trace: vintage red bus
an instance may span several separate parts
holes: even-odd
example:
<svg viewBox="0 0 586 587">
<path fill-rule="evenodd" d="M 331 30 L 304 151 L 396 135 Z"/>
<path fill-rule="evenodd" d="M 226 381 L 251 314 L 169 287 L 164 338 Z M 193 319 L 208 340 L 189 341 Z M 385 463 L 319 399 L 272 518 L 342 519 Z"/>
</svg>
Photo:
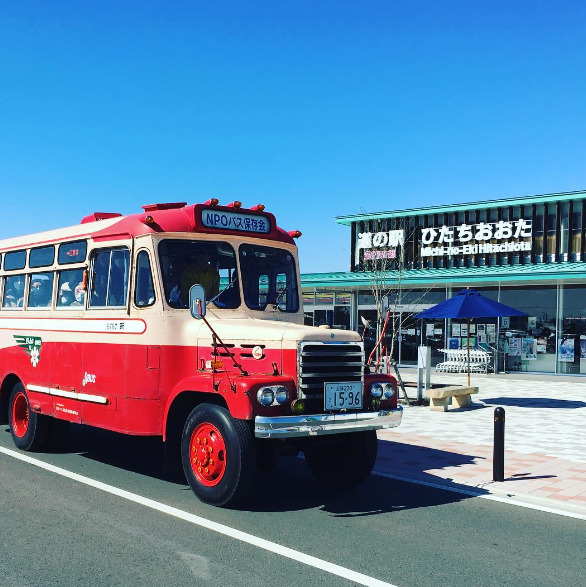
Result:
<svg viewBox="0 0 586 587">
<path fill-rule="evenodd" d="M 247 493 L 257 467 L 270 467 L 281 453 L 303 451 L 310 470 L 321 482 L 337 487 L 352 486 L 369 476 L 376 457 L 376 429 L 399 426 L 402 414 L 394 378 L 365 370 L 363 344 L 357 332 L 304 326 L 295 238 L 301 233 L 282 230 L 261 204 L 245 210 L 238 201 L 222 207 L 215 198 L 202 204 L 169 203 L 144 206 L 141 214 L 93 213 L 76 226 L 0 241 L 0 420 L 8 422 L 15 445 L 22 450 L 35 450 L 62 437 L 71 421 L 127 434 L 161 436 L 165 444 L 165 464 L 182 466 L 192 491 L 205 503 L 231 505 Z"/>
</svg>

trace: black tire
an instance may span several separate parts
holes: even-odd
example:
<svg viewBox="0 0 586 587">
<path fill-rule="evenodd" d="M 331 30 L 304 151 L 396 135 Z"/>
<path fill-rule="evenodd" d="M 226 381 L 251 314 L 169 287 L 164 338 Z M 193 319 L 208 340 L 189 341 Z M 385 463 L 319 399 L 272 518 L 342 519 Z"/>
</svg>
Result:
<svg viewBox="0 0 586 587">
<path fill-rule="evenodd" d="M 47 439 L 49 423 L 49 417 L 35 413 L 31 410 L 29 400 L 24 385 L 19 381 L 14 386 L 12 390 L 9 402 L 9 425 L 14 444 L 21 450 L 30 451 L 40 450 L 45 444 Z"/>
<path fill-rule="evenodd" d="M 377 439 L 375 431 L 365 431 L 333 436 L 329 438 L 322 444 L 316 443 L 307 445 L 304 450 L 306 461 L 310 470 L 319 482 L 332 489 L 346 489 L 356 486 L 369 476 L 375 463 L 377 455 Z"/>
<path fill-rule="evenodd" d="M 181 438 L 181 455 L 184 473 L 192 490 L 201 501 L 216 506 L 227 506 L 236 504 L 251 488 L 255 470 L 255 461 L 254 440 L 251 428 L 246 421 L 234 419 L 225 408 L 209 404 L 202 404 L 193 409 L 186 421 Z M 213 449 L 208 455 L 209 448 Z"/>
</svg>

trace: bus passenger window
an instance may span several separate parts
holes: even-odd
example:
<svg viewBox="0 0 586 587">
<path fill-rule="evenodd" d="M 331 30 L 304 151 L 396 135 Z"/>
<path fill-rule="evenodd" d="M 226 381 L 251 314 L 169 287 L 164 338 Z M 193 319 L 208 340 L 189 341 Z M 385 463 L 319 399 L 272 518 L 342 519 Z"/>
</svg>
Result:
<svg viewBox="0 0 586 587">
<path fill-rule="evenodd" d="M 134 298 L 134 302 L 137 307 L 144 307 L 151 306 L 155 301 L 154 287 L 148 252 L 144 251 L 140 251 L 137 257 L 136 270 L 136 276 Z"/>
<path fill-rule="evenodd" d="M 5 276 L 4 293 L 2 303 L 2 309 L 22 309 L 23 305 L 24 287 L 25 279 L 24 275 Z"/>
<path fill-rule="evenodd" d="M 83 269 L 74 269 L 60 272 L 58 290 L 57 307 L 61 308 L 68 307 L 78 309 L 84 305 L 85 297 L 85 292 L 83 289 Z"/>
<path fill-rule="evenodd" d="M 91 290 L 90 307 L 124 307 L 126 304 L 128 288 L 129 274 L 129 251 L 126 249 L 114 249 L 112 250 L 103 250 L 96 252 L 93 258 Z"/>
<path fill-rule="evenodd" d="M 40 273 L 32 274 L 30 278 L 30 283 L 28 299 L 28 308 L 45 308 L 50 307 L 52 298 L 54 273 Z"/>
</svg>

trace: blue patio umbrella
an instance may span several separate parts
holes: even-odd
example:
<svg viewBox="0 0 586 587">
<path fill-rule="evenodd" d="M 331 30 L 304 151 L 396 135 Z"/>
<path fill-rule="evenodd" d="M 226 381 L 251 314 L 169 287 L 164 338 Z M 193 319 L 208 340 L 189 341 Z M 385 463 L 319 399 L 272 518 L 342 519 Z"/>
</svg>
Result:
<svg viewBox="0 0 586 587">
<path fill-rule="evenodd" d="M 462 289 L 458 294 L 414 316 L 421 319 L 438 318 L 467 319 L 468 327 L 467 331 L 468 363 L 468 385 L 470 384 L 469 357 L 469 346 L 470 319 L 509 316 L 528 316 L 525 312 L 520 311 L 484 296 L 472 289 Z"/>
</svg>

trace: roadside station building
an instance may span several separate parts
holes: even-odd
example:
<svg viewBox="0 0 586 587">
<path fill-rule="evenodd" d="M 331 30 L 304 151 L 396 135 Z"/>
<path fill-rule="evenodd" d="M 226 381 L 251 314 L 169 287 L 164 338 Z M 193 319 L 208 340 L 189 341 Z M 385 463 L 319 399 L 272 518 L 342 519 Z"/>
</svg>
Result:
<svg viewBox="0 0 586 587">
<path fill-rule="evenodd" d="M 416 365 L 418 344 L 431 345 L 433 365 L 445 358 L 440 349 L 464 348 L 468 336 L 473 344 L 498 350 L 499 370 L 570 374 L 586 374 L 586 191 L 517 198 L 336 217 L 336 222 L 350 227 L 350 272 L 302 274 L 303 300 L 307 323 L 364 331 L 362 318 L 376 322 L 373 287 L 385 292 L 385 304 L 398 318 L 399 327 L 395 333 L 394 355 L 401 365 Z M 489 297 L 527 313 L 526 317 L 475 320 L 467 334 L 465 320 L 420 321 L 412 317 L 418 312 L 450 297 L 464 287 L 470 287 Z"/>
</svg>

